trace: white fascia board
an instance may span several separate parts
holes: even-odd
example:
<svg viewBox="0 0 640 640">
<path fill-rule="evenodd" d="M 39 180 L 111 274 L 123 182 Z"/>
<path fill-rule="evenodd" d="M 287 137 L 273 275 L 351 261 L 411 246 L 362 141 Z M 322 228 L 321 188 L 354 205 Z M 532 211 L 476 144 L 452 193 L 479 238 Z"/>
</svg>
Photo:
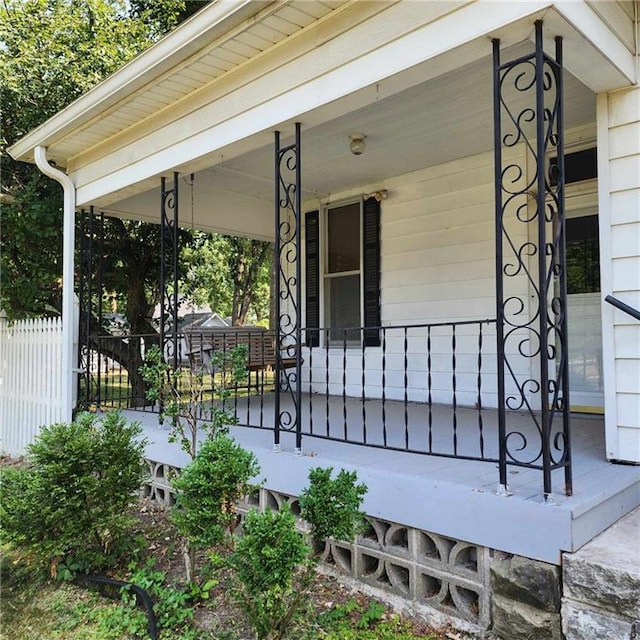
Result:
<svg viewBox="0 0 640 640">
<path fill-rule="evenodd" d="M 370 101 L 362 95 L 364 90 L 379 81 L 404 72 L 422 63 L 470 44 L 475 45 L 465 51 L 451 68 L 465 64 L 481 56 L 490 54 L 490 41 L 481 39 L 494 34 L 513 23 L 548 9 L 553 3 L 540 0 L 501 3 L 500 12 L 487 10 L 486 2 L 479 0 L 403 36 L 363 56 L 357 57 L 336 69 L 282 94 L 173 144 L 165 138 L 163 147 L 143 158 L 114 170 L 96 179 L 84 183 L 82 167 L 73 172 L 78 189 L 78 205 L 86 204 L 159 174 L 187 165 L 207 155 L 220 152 L 240 141 L 245 141 L 240 146 L 248 151 L 247 142 L 250 137 L 300 119 L 308 126 L 311 113 L 328 105 L 332 117 L 340 116 L 338 102 L 346 97 L 349 111 Z M 153 149 L 154 145 L 143 139 L 135 142 L 137 148 Z M 264 145 L 265 138 L 258 136 Z M 149 137 L 160 135 L 156 132 Z"/>
<path fill-rule="evenodd" d="M 564 0 L 555 3 L 554 7 L 558 14 L 568 22 L 608 60 L 610 64 L 618 70 L 631 84 L 637 84 L 640 80 L 636 66 L 636 57 L 626 46 L 609 28 L 599 15 L 584 1 L 579 2 L 568 0 Z M 598 87 L 598 91 L 606 90 L 606 87 Z"/>
<path fill-rule="evenodd" d="M 75 101 L 7 149 L 8 153 L 16 160 L 32 161 L 35 147 L 40 146 L 47 147 L 53 141 L 89 120 L 154 79 L 200 49 L 205 44 L 245 20 L 265 6 L 264 0 L 218 0 L 206 6 L 175 30 L 166 35 L 162 39 L 140 54 Z"/>
</svg>

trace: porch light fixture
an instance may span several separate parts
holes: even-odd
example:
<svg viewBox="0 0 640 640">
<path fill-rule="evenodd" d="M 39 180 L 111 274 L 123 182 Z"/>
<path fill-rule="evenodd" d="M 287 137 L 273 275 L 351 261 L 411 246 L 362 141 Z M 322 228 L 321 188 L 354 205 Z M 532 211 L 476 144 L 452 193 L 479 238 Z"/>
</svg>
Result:
<svg viewBox="0 0 640 640">
<path fill-rule="evenodd" d="M 365 149 L 365 141 L 366 136 L 362 133 L 351 133 L 350 136 L 350 149 L 353 154 L 357 156 L 361 155 Z"/>
<path fill-rule="evenodd" d="M 365 198 L 375 198 L 376 201 L 379 202 L 385 199 L 387 199 L 388 195 L 388 190 L 386 189 L 383 189 L 376 191 L 366 195 Z"/>
</svg>

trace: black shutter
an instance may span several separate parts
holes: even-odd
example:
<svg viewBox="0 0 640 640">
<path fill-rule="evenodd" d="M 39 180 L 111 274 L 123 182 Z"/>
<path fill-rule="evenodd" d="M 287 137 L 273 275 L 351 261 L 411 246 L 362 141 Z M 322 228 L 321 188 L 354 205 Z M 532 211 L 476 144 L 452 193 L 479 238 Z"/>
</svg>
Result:
<svg viewBox="0 0 640 640">
<path fill-rule="evenodd" d="M 363 272 L 364 294 L 364 346 L 380 346 L 380 332 L 378 328 L 381 324 L 380 299 L 380 203 L 373 197 L 364 201 L 363 212 Z"/>
<path fill-rule="evenodd" d="M 312 211 L 305 214 L 305 294 L 306 344 L 310 347 L 319 347 L 319 331 L 309 331 L 314 328 L 318 329 L 320 325 L 320 248 L 319 225 L 319 211 Z"/>
</svg>

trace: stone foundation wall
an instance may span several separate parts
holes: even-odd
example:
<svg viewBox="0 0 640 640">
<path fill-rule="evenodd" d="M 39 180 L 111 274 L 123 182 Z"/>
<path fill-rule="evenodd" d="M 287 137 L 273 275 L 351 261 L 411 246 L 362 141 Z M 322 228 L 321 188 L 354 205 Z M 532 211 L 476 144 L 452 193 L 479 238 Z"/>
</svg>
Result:
<svg viewBox="0 0 640 640">
<path fill-rule="evenodd" d="M 567 640 L 640 640 L 640 507 L 620 520 L 610 528 L 573 554 L 565 554 L 563 560 L 563 578 L 564 588 L 562 608 L 563 630 Z"/>
<path fill-rule="evenodd" d="M 495 552 L 491 567 L 491 586 L 493 633 L 502 640 L 562 640 L 560 606 L 561 608 L 561 581 L 560 568 L 554 565 L 513 555 Z"/>
</svg>

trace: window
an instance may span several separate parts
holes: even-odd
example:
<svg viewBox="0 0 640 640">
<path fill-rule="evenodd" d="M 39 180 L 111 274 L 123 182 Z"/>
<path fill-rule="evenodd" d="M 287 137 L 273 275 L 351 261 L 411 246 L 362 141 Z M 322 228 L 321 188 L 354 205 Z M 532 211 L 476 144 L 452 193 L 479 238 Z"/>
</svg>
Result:
<svg viewBox="0 0 640 640">
<path fill-rule="evenodd" d="M 328 208 L 321 213 L 317 211 L 307 213 L 305 220 L 305 280 L 307 345 L 317 347 L 320 343 L 319 332 L 311 329 L 321 327 L 329 328 L 329 342 L 341 342 L 359 343 L 363 336 L 365 346 L 379 346 L 380 305 L 380 204 L 373 197 L 363 201 L 358 201 Z M 358 328 L 363 326 L 372 328 L 363 332 L 358 329 L 345 332 L 347 328 Z"/>
<path fill-rule="evenodd" d="M 564 181 L 565 185 L 590 179 L 597 177 L 597 148 L 592 148 L 567 154 L 565 154 L 564 159 L 565 177 Z M 550 158 L 549 178 L 551 186 L 557 186 L 557 168 L 558 162 L 557 157 Z"/>
<path fill-rule="evenodd" d="M 566 250 L 567 290 L 568 294 L 600 292 L 599 251 L 598 220 L 597 214 L 575 218 L 566 219 Z"/>
<path fill-rule="evenodd" d="M 325 237 L 325 258 L 323 262 L 324 314 L 324 326 L 331 329 L 329 336 L 330 342 L 347 340 L 351 342 L 360 340 L 359 331 L 344 331 L 345 328 L 361 327 L 361 203 L 357 202 L 326 210 L 325 218 L 326 222 Z"/>
</svg>

